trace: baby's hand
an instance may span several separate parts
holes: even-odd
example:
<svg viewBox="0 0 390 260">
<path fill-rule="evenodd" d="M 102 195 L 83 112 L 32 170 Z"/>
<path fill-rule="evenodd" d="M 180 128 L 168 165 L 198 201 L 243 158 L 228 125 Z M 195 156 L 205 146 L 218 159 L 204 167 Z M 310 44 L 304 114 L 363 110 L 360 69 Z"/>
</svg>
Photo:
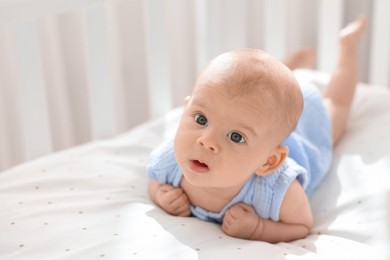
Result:
<svg viewBox="0 0 390 260">
<path fill-rule="evenodd" d="M 256 230 L 257 226 L 261 223 L 262 219 L 258 216 L 253 207 L 242 202 L 237 204 L 236 204 L 229 209 L 226 213 L 223 219 L 222 230 L 227 234 L 231 236 L 246 239 L 250 239 Z"/>
<path fill-rule="evenodd" d="M 156 194 L 157 204 L 167 212 L 172 215 L 185 217 L 190 216 L 191 212 L 190 211 L 190 205 L 188 197 L 182 189 L 175 187 L 171 185 L 166 184 L 161 186 L 156 190 Z"/>
</svg>

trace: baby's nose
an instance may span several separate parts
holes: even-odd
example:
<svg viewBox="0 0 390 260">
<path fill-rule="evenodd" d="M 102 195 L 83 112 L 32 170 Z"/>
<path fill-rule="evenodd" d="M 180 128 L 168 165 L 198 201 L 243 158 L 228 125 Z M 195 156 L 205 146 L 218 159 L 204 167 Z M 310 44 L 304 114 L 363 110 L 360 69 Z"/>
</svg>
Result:
<svg viewBox="0 0 390 260">
<path fill-rule="evenodd" d="M 210 151 L 214 153 L 218 153 L 219 152 L 219 148 L 215 141 L 214 141 L 210 138 L 203 137 L 199 137 L 197 140 L 197 143 L 201 146 Z"/>
</svg>

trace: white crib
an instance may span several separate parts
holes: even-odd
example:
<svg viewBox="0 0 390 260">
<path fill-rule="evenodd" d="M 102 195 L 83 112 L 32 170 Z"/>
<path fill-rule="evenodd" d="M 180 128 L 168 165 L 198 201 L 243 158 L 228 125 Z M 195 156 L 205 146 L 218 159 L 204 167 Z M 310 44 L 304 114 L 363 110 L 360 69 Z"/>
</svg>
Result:
<svg viewBox="0 0 390 260">
<path fill-rule="evenodd" d="M 95 139 L 109 137 L 122 132 L 148 119 L 161 115 L 182 104 L 183 97 L 189 93 L 199 71 L 209 59 L 222 52 L 234 48 L 251 47 L 264 49 L 277 57 L 282 57 L 287 51 L 304 46 L 318 49 L 318 70 L 329 71 L 333 64 L 337 46 L 337 33 L 344 24 L 362 13 L 369 18 L 369 27 L 362 50 L 361 69 L 361 80 L 372 84 L 389 85 L 390 59 L 390 22 L 386 11 L 390 9 L 388 1 L 380 0 L 370 1 L 254 0 L 209 1 L 203 0 L 180 1 L 124 0 L 118 1 L 88 0 L 59 1 L 30 0 L 26 1 L 2 1 L 0 5 L 0 104 L 0 169 L 4 169 L 17 163 Z"/>
<path fill-rule="evenodd" d="M 390 77 L 390 2 L 385 0 L 82 0 L 0 0 L 0 171 L 0 231 L 0 259 L 137 259 L 213 259 L 220 256 L 229 259 L 257 259 L 265 255 L 270 259 L 389 259 L 390 156 L 388 151 L 390 123 Z M 337 35 L 340 28 L 361 14 L 368 18 L 368 27 L 361 50 L 359 90 L 349 126 L 349 133 L 335 152 L 335 164 L 327 180 L 312 199 L 316 224 L 313 232 L 307 239 L 274 245 L 258 242 L 239 240 L 225 236 L 216 225 L 193 219 L 174 218 L 155 208 L 147 197 L 145 167 L 150 151 L 168 135 L 173 134 L 184 98 L 191 90 L 198 73 L 211 58 L 224 51 L 246 47 L 263 49 L 280 59 L 288 52 L 303 46 L 318 50 L 317 71 L 298 71 L 296 75 L 320 85 L 326 83 L 337 53 Z M 377 183 L 366 176 L 373 172 L 379 177 Z M 353 172 L 349 180 L 345 174 Z"/>
</svg>

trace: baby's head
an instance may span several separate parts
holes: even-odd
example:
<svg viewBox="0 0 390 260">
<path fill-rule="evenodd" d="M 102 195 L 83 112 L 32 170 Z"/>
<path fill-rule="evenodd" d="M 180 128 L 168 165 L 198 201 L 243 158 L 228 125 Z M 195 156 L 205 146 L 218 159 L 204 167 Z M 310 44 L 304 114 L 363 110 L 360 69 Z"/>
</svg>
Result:
<svg viewBox="0 0 390 260">
<path fill-rule="evenodd" d="M 239 97 L 247 100 L 247 104 L 257 111 L 260 117 L 267 119 L 270 132 L 270 138 L 275 138 L 276 142 L 280 144 L 294 128 L 300 116 L 303 106 L 303 100 L 300 88 L 290 69 L 274 58 L 260 50 L 252 49 L 244 49 L 221 54 L 211 61 L 199 77 L 194 89 L 193 94 L 211 88 L 219 89 L 222 95 L 231 99 Z M 257 123 L 253 121 L 253 126 Z"/>
<path fill-rule="evenodd" d="M 292 73 L 286 66 L 262 51 L 250 49 L 229 52 L 221 55 L 212 60 L 198 78 L 191 97 L 187 97 L 183 113 L 176 136 L 174 148 L 176 160 L 186 179 L 194 185 L 213 187 L 230 187 L 243 185 L 252 174 L 265 175 L 273 171 L 282 164 L 288 152 L 288 148 L 279 146 L 295 127 L 303 108 L 303 99 L 299 86 Z"/>
</svg>

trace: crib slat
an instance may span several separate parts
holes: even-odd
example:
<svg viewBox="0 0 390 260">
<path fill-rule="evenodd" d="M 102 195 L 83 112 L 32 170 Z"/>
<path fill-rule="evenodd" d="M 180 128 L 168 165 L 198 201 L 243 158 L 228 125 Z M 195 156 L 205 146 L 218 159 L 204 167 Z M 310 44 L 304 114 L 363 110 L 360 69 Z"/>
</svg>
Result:
<svg viewBox="0 0 390 260">
<path fill-rule="evenodd" d="M 4 99 L 3 96 L 0 96 L 0 125 L 3 127 L 0 127 L 0 143 L 3 145 L 0 145 L 0 170 L 11 164 L 11 160 L 12 156 L 10 153 L 9 148 L 10 148 L 12 144 L 10 144 L 8 136 L 8 127 L 4 127 L 7 125 L 7 116 L 5 112 L 8 108 L 5 106 L 6 104 Z M 0 86 L 0 90 L 4 93 L 4 89 L 1 89 L 1 84 Z M 0 66 L 0 70 L 2 68 L 1 64 Z M 1 74 L 0 76 L 0 81 L 1 79 Z"/>
<path fill-rule="evenodd" d="M 90 109 L 92 138 L 94 139 L 108 137 L 114 134 L 116 130 L 115 128 L 114 101 L 111 83 L 108 61 L 107 35 L 105 14 L 104 5 L 97 5 L 93 7 L 86 9 L 85 14 L 88 56 L 87 58 L 88 74 L 88 79 L 90 103 Z"/>
<path fill-rule="evenodd" d="M 124 1 L 112 2 L 107 4 L 107 31 L 109 40 L 108 44 L 109 46 L 110 70 L 112 77 L 112 86 L 115 99 L 115 115 L 118 132 L 122 132 L 144 121 L 150 117 L 149 110 L 148 81 L 145 36 L 145 6 L 143 0 L 134 0 L 130 1 Z"/>
<path fill-rule="evenodd" d="M 71 113 L 73 120 L 73 130 L 76 143 L 82 143 L 91 140 L 92 130 L 90 112 L 90 102 L 88 89 L 87 60 L 87 49 L 85 21 L 82 10 L 78 10 L 74 11 L 58 14 L 58 22 L 61 46 L 63 54 L 63 62 L 65 67 L 67 91 L 68 91 Z"/>
<path fill-rule="evenodd" d="M 65 67 L 61 40 L 57 17 L 56 15 L 51 15 L 38 20 L 39 37 L 41 40 L 41 47 L 46 51 L 42 52 L 43 65 L 45 73 L 45 79 L 49 110 L 51 129 L 53 136 L 52 140 L 54 149 L 57 150 L 69 147 L 76 144 L 73 128 L 74 128 L 71 105 L 69 98 L 69 92 L 67 86 L 66 69 Z"/>
<path fill-rule="evenodd" d="M 303 47 L 308 48 L 316 49 L 316 35 L 318 22 L 317 19 L 318 1 L 306 0 L 290 0 L 285 2 L 286 16 L 286 30 L 285 28 L 286 53 L 285 54 L 292 51 Z"/>
<path fill-rule="evenodd" d="M 212 58 L 224 52 L 235 49 L 248 47 L 248 38 L 254 39 L 248 36 L 249 27 L 247 22 L 248 18 L 248 8 L 249 4 L 245 1 L 237 0 L 230 1 L 227 5 L 225 0 L 208 1 L 206 0 L 195 1 L 194 8 L 196 11 L 194 15 L 195 32 L 194 41 L 196 41 L 196 49 L 197 57 L 196 72 L 200 72 Z M 234 16 L 234 19 L 230 18 Z"/>
<path fill-rule="evenodd" d="M 264 5 L 263 0 L 248 0 L 247 5 L 247 15 L 248 13 L 247 21 L 247 25 L 248 31 L 247 35 L 248 43 L 248 47 L 251 48 L 264 49 L 264 29 L 265 31 L 264 24 L 264 18 L 265 14 L 263 5 Z"/>
<path fill-rule="evenodd" d="M 14 110 L 7 102 L 11 102 L 12 105 L 14 100 L 13 94 L 9 93 L 10 88 L 11 82 L 10 72 L 9 57 L 8 58 L 10 52 L 9 48 L 10 44 L 8 43 L 9 39 L 9 34 L 6 26 L 0 24 L 0 55 L 3 59 L 0 59 L 0 121 L 0 170 L 4 168 L 11 163 L 12 153 L 11 155 L 10 148 L 13 146 L 9 137 L 9 131 L 8 114 L 13 114 Z"/>
<path fill-rule="evenodd" d="M 285 15 L 284 13 L 285 19 L 284 29 L 285 35 L 284 37 L 285 41 L 285 47 L 286 53 L 292 49 L 298 48 L 303 46 L 303 41 L 302 37 L 305 30 L 304 23 L 304 18 L 306 15 L 303 8 L 302 9 L 303 4 L 303 0 L 289 0 L 291 1 L 286 1 L 284 9 Z"/>
<path fill-rule="evenodd" d="M 171 75 L 172 101 L 174 107 L 183 105 L 185 96 L 190 95 L 194 82 L 195 84 L 196 54 L 196 48 L 195 41 L 196 37 L 195 32 L 195 15 L 194 6 L 185 1 L 179 0 L 175 0 L 173 1 L 167 1 L 167 11 L 165 15 L 166 17 L 168 29 L 168 39 L 169 63 Z"/>
<path fill-rule="evenodd" d="M 286 0 L 265 0 L 264 7 L 264 35 L 265 33 L 264 42 L 264 50 L 272 55 L 277 58 L 281 59 L 285 53 L 286 47 L 286 12 L 289 11 L 285 9 Z"/>
<path fill-rule="evenodd" d="M 215 35 L 214 28 L 208 20 L 209 18 L 208 11 L 210 7 L 208 5 L 212 4 L 214 1 L 200 0 L 195 2 L 195 28 L 197 37 L 196 38 L 196 44 L 197 58 L 196 71 L 199 72 L 202 70 L 212 56 L 211 51 L 214 47 L 215 41 L 208 41 L 209 35 Z"/>
<path fill-rule="evenodd" d="M 20 113 L 20 108 L 17 97 L 16 66 L 14 57 L 11 53 L 15 53 L 13 47 L 14 46 L 9 27 L 10 26 L 0 25 L 0 94 L 0 170 L 22 161 L 24 160 L 24 151 L 21 140 L 21 129 L 19 117 Z"/>
<path fill-rule="evenodd" d="M 19 72 L 18 79 L 19 95 L 21 107 L 21 114 L 23 129 L 23 138 L 25 149 L 26 159 L 30 159 L 52 152 L 52 148 L 51 135 L 46 94 L 43 76 L 43 72 L 40 52 L 35 23 L 27 22 L 21 22 L 15 24 L 14 28 L 16 44 L 16 59 Z"/>
<path fill-rule="evenodd" d="M 144 0 L 145 7 L 146 31 L 146 38 L 147 62 L 149 86 L 149 92 L 150 96 L 149 100 L 151 117 L 155 117 L 161 115 L 169 111 L 172 107 L 172 98 L 171 100 L 172 92 L 170 86 L 171 86 L 169 65 L 169 61 L 167 41 L 167 33 L 166 24 L 163 13 L 165 9 L 165 1 L 155 0 Z"/>
<path fill-rule="evenodd" d="M 372 24 L 371 28 L 372 32 L 371 39 L 370 52 L 371 56 L 369 65 L 369 82 L 374 84 L 383 85 L 390 85 L 390 27 L 389 29 L 390 22 L 390 17 L 388 12 L 390 9 L 390 2 L 387 0 L 376 0 L 373 7 Z"/>
<path fill-rule="evenodd" d="M 219 9 L 213 10 L 220 14 L 219 24 L 217 24 L 219 32 L 219 36 L 217 35 L 220 39 L 219 47 L 217 55 L 223 52 L 229 51 L 233 49 L 242 48 L 247 47 L 247 36 L 248 32 L 247 21 L 247 1 L 238 0 L 230 1 L 228 5 L 225 0 L 220 0 Z M 209 18 L 214 19 L 213 15 Z M 231 17 L 235 17 L 235 19 L 231 19 Z"/>
<path fill-rule="evenodd" d="M 337 53 L 338 45 L 337 46 L 338 33 L 342 27 L 343 23 L 344 1 L 336 0 L 321 0 L 319 6 L 319 21 L 318 36 L 318 69 L 323 71 L 330 72 L 335 62 L 335 58 Z"/>
</svg>

